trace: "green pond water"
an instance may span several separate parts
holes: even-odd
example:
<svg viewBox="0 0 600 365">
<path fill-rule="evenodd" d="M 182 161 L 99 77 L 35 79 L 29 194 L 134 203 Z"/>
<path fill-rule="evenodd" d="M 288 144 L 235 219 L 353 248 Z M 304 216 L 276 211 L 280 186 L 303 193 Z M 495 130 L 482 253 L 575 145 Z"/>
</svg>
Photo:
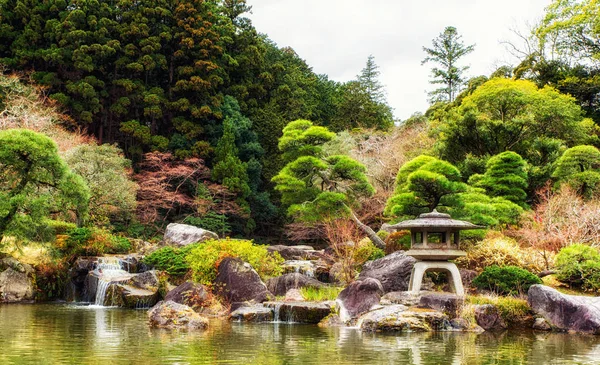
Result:
<svg viewBox="0 0 600 365">
<path fill-rule="evenodd" d="M 351 328 L 322 329 L 313 325 L 287 324 L 245 324 L 216 320 L 211 321 L 209 330 L 201 332 L 168 331 L 147 328 L 146 310 L 126 310 L 115 308 L 96 308 L 71 305 L 48 304 L 44 305 L 0 305 L 0 364 L 266 364 L 523 364 L 583 364 L 600 363 L 600 336 L 584 336 L 550 333 L 523 333 L 507 332 L 494 334 L 448 333 L 367 334 Z"/>
</svg>

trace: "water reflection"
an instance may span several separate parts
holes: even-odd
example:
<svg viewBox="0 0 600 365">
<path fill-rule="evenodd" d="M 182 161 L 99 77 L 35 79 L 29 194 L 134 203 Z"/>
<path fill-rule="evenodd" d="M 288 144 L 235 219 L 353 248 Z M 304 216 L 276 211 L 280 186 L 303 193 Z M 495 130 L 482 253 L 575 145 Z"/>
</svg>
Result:
<svg viewBox="0 0 600 365">
<path fill-rule="evenodd" d="M 112 363 L 135 364 L 160 364 L 167 363 L 190 364 L 377 364 L 545 364 L 600 363 L 600 337 L 547 333 L 521 333 L 511 332 L 475 334 L 471 333 L 412 333 L 395 335 L 364 333 L 352 328 L 338 328 L 324 329 L 309 325 L 229 323 L 217 320 L 211 321 L 209 330 L 202 332 L 152 330 L 147 327 L 145 311 L 77 307 L 62 305 L 3 305 L 0 309 L 0 364 L 53 364 L 57 363 L 78 364 Z"/>
</svg>

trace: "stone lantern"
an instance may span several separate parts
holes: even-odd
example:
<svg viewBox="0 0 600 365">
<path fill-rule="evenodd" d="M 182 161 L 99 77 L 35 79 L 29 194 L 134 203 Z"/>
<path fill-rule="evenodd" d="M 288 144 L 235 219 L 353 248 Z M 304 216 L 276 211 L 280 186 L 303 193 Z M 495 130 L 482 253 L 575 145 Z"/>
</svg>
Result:
<svg viewBox="0 0 600 365">
<path fill-rule="evenodd" d="M 461 250 L 459 244 L 459 232 L 462 230 L 486 228 L 464 221 L 451 219 L 450 215 L 438 212 L 434 209 L 431 213 L 423 213 L 416 219 L 404 221 L 388 227 L 393 230 L 411 230 L 411 249 L 405 253 L 418 260 L 414 265 L 411 275 L 409 289 L 413 294 L 419 294 L 423 278 L 426 272 L 430 271 L 447 272 L 450 286 L 457 295 L 464 295 L 464 290 L 458 269 L 454 263 L 448 261 L 459 257 L 466 256 L 466 252 Z"/>
</svg>

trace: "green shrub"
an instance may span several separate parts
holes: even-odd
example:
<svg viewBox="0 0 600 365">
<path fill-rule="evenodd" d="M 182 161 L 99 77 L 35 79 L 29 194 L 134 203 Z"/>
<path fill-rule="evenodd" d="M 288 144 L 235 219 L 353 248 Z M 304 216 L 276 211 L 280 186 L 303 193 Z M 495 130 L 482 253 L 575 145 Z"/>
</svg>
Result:
<svg viewBox="0 0 600 365">
<path fill-rule="evenodd" d="M 596 249 L 590 246 L 582 244 L 575 244 L 564 248 L 556 255 L 555 264 L 557 272 L 556 276 L 558 280 L 567 283 L 573 287 L 580 287 L 585 290 L 596 290 L 600 289 L 600 252 Z"/>
<path fill-rule="evenodd" d="M 385 252 L 381 249 L 375 246 L 369 238 L 365 238 L 359 242 L 356 248 L 353 253 L 353 258 L 359 266 L 368 261 L 377 259 L 385 256 Z"/>
<path fill-rule="evenodd" d="M 531 285 L 542 283 L 541 279 L 528 271 L 515 266 L 509 266 L 501 267 L 494 265 L 484 269 L 484 271 L 473 280 L 473 285 L 480 289 L 485 289 L 503 295 L 514 295 L 526 293 Z"/>
<path fill-rule="evenodd" d="M 61 235 L 65 234 L 70 231 L 77 228 L 76 224 L 59 220 L 47 220 L 46 223 L 49 228 L 52 229 L 55 235 Z"/>
<path fill-rule="evenodd" d="M 106 254 L 111 254 L 128 253 L 132 248 L 131 242 L 125 237 L 116 236 L 105 230 L 92 228 L 83 227 L 69 230 L 65 236 L 57 240 L 57 247 L 61 253 L 67 255 L 82 256 L 80 255 L 91 256 L 98 256 Z"/>
<path fill-rule="evenodd" d="M 186 261 L 186 257 L 189 253 L 196 245 L 190 245 L 180 248 L 164 247 L 157 250 L 148 255 L 143 259 L 144 263 L 157 269 L 164 271 L 173 276 L 184 276 L 189 271 L 190 267 Z"/>
<path fill-rule="evenodd" d="M 192 270 L 192 276 L 195 281 L 205 284 L 210 284 L 215 279 L 218 265 L 225 257 L 237 257 L 250 264 L 263 279 L 269 277 L 280 275 L 283 271 L 281 265 L 285 260 L 277 253 L 268 253 L 266 247 L 255 245 L 251 241 L 245 240 L 228 239 L 208 240 L 193 248 L 186 257 L 187 262 Z"/>
</svg>

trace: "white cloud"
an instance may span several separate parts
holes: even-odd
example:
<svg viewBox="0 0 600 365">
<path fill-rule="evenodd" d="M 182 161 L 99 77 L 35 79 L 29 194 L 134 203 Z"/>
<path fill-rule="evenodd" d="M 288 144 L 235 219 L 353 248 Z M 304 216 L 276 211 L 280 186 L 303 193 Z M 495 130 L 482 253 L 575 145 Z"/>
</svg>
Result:
<svg viewBox="0 0 600 365">
<path fill-rule="evenodd" d="M 466 44 L 476 44 L 475 52 L 463 58 L 465 65 L 470 65 L 469 76 L 487 75 L 509 58 L 505 49 L 498 41 L 512 38 L 510 28 L 519 27 L 524 28 L 527 23 L 535 22 L 543 16 L 543 10 L 551 0 L 506 0 L 502 2 L 467 0 L 422 0 L 418 1 L 386 0 L 247 0 L 254 12 L 249 16 L 259 32 L 265 33 L 280 46 L 290 46 L 318 73 L 323 73 L 338 81 L 346 81 L 354 78 L 364 66 L 368 55 L 373 54 L 376 62 L 380 67 L 382 83 L 386 85 L 389 103 L 395 110 L 395 116 L 404 120 L 416 111 L 425 111 L 428 106 L 426 92 L 434 87 L 429 84 L 429 65 L 419 65 L 425 55 L 421 47 L 431 45 L 431 41 L 448 25 L 456 26 Z"/>
</svg>

